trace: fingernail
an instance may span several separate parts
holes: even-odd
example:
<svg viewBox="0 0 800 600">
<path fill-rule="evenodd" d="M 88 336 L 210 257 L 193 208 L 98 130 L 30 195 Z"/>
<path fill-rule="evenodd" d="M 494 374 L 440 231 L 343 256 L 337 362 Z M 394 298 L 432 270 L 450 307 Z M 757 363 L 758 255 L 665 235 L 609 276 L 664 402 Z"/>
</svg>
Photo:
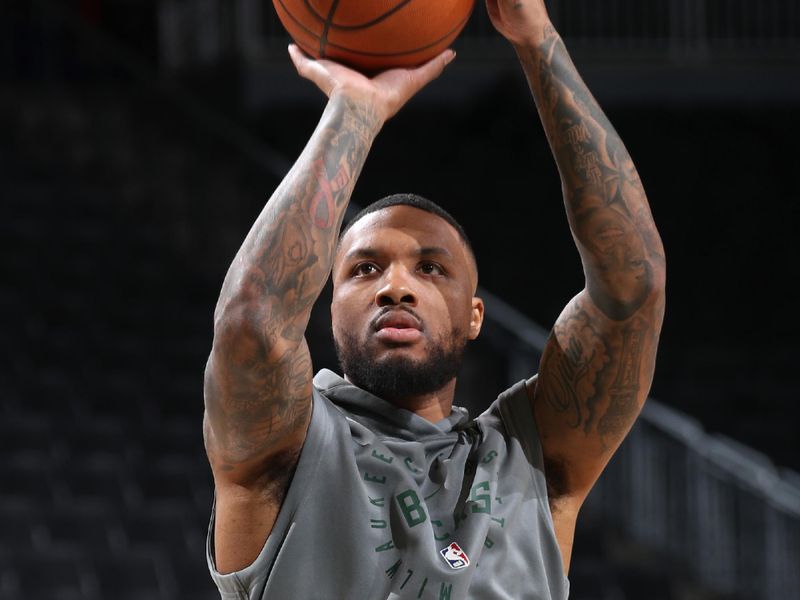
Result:
<svg viewBox="0 0 800 600">
<path fill-rule="evenodd" d="M 456 52 L 453 50 L 449 50 L 449 52 L 447 56 L 446 57 L 446 64 L 448 64 L 454 60 L 456 56 Z"/>
</svg>

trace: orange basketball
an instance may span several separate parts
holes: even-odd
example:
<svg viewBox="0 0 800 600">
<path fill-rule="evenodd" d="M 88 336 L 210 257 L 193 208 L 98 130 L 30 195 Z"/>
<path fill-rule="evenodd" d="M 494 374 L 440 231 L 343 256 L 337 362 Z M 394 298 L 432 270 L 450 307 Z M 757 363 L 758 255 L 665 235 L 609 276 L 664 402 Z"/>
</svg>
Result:
<svg viewBox="0 0 800 600">
<path fill-rule="evenodd" d="M 473 9 L 474 0 L 272 0 L 282 23 L 299 47 L 316 58 L 328 58 L 364 71 L 376 71 L 394 67 L 407 67 L 419 65 L 449 47 L 466 24 Z"/>
</svg>

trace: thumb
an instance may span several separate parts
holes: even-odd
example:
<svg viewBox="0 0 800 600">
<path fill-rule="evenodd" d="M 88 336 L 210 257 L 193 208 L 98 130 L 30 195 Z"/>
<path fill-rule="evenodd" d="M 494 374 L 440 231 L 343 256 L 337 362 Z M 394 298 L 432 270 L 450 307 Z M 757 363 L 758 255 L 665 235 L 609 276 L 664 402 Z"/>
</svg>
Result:
<svg viewBox="0 0 800 600">
<path fill-rule="evenodd" d="M 420 88 L 441 75 L 447 65 L 448 65 L 455 59 L 456 55 L 455 51 L 451 49 L 447 49 L 440 54 L 418 68 L 415 72 L 414 77 L 418 79 L 421 83 Z"/>
<path fill-rule="evenodd" d="M 433 80 L 439 77 L 443 72 L 446 66 L 455 59 L 456 53 L 451 49 L 447 49 L 418 68 L 408 71 L 408 78 L 409 84 L 407 92 L 408 99 Z"/>
<path fill-rule="evenodd" d="M 329 96 L 335 86 L 335 82 L 328 71 L 321 66 L 317 61 L 311 59 L 295 44 L 288 45 L 288 52 L 293 63 L 299 75 L 313 82 L 328 96 Z"/>
</svg>

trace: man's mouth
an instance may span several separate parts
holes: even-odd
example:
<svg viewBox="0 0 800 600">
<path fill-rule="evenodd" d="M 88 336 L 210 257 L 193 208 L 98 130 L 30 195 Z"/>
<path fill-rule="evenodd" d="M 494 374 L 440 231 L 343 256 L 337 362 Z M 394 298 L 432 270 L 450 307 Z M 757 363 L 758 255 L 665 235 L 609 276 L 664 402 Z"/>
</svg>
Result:
<svg viewBox="0 0 800 600">
<path fill-rule="evenodd" d="M 418 340 L 423 336 L 419 329 L 411 328 L 384 327 L 377 331 L 375 335 L 378 340 L 391 343 L 410 343 Z"/>
<path fill-rule="evenodd" d="M 408 311 L 402 310 L 393 310 L 385 313 L 376 319 L 374 323 L 375 334 L 378 339 L 385 342 L 394 343 L 410 343 L 418 340 L 422 337 L 421 324 L 419 319 Z"/>
</svg>

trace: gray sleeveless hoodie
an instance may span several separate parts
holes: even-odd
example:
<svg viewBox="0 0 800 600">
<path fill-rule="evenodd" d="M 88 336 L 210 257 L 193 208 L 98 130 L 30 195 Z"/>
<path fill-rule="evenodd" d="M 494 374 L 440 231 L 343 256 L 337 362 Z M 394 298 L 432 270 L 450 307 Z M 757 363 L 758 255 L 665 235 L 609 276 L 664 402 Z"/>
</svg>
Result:
<svg viewBox="0 0 800 600">
<path fill-rule="evenodd" d="M 503 392 L 487 411 L 472 421 L 463 408 L 454 407 L 449 417 L 435 424 L 356 387 L 330 371 L 322 369 L 314 379 L 313 414 L 297 468 L 272 531 L 257 559 L 243 570 L 221 576 L 214 567 L 213 514 L 207 546 L 209 570 L 224 599 L 273 600 L 496 600 L 567 600 L 568 590 L 548 503 L 540 445 L 524 381 Z"/>
</svg>

